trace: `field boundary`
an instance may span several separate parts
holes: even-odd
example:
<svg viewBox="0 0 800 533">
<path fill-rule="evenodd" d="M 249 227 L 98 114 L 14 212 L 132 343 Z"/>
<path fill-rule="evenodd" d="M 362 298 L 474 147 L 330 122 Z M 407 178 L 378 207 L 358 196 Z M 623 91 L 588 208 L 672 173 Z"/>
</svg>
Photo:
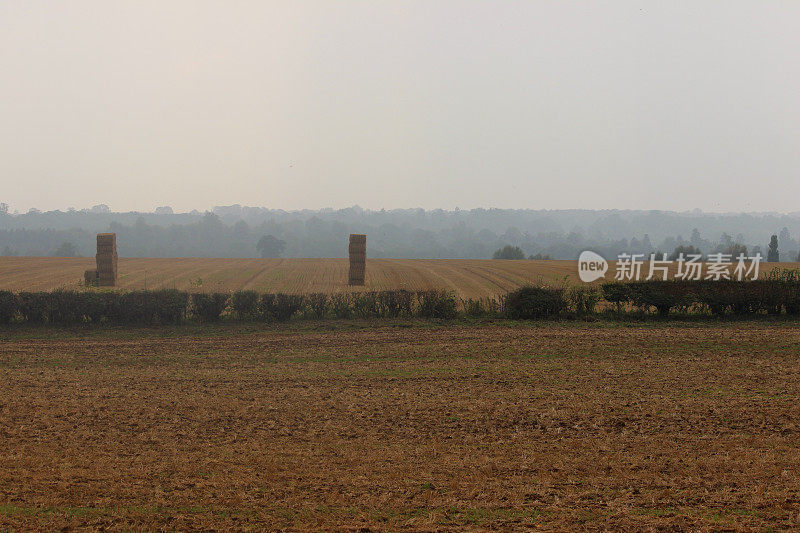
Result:
<svg viewBox="0 0 800 533">
<path fill-rule="evenodd" d="M 205 324 L 226 321 L 265 323 L 305 320 L 411 318 L 426 319 L 506 319 L 523 320 L 600 319 L 646 319 L 656 316 L 662 319 L 688 318 L 739 319 L 766 316 L 800 318 L 800 280 L 794 270 L 779 276 L 754 281 L 696 282 L 662 281 L 605 283 L 601 286 L 526 286 L 497 298 L 465 299 L 457 297 L 453 291 L 441 290 L 414 291 L 400 290 L 328 294 L 322 293 L 305 294 L 261 293 L 250 290 L 231 292 L 192 293 L 172 289 L 145 291 L 82 291 L 20 292 L 0 291 L 0 325 L 20 324 L 45 325 L 92 325 L 113 324 L 168 325 L 191 321 Z"/>
</svg>

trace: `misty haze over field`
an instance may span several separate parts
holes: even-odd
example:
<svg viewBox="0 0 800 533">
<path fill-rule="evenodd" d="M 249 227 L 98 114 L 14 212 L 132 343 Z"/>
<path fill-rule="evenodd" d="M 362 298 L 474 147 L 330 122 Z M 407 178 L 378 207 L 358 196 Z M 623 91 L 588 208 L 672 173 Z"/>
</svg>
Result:
<svg viewBox="0 0 800 533">
<path fill-rule="evenodd" d="M 765 254 L 771 234 L 777 234 L 782 261 L 795 261 L 800 249 L 800 214 L 710 214 L 697 211 L 683 213 L 652 211 L 513 210 L 485 209 L 444 211 L 415 209 L 374 211 L 359 208 L 287 211 L 235 205 L 217 207 L 208 212 L 174 213 L 171 207 L 162 207 L 153 212 L 112 212 L 104 204 L 80 211 L 32 212 L 14 215 L 4 212 L 0 204 L 0 255 L 94 255 L 95 232 L 113 231 L 118 234 L 119 254 L 124 257 L 346 257 L 348 233 L 366 233 L 368 257 L 423 258 L 490 258 L 495 250 L 505 245 L 520 246 L 527 256 L 539 254 L 555 259 L 576 259 L 580 252 L 589 248 L 611 258 L 622 252 L 637 253 L 672 252 L 677 246 L 693 246 L 706 254 L 728 251 L 735 244 L 747 246 L 748 252 Z M 273 253 L 259 248 L 259 241 L 265 237 L 284 242 L 284 246 Z"/>
<path fill-rule="evenodd" d="M 615 2 L 410 0 L 393 2 L 333 1 L 102 1 L 41 2 L 25 0 L 0 4 L 0 199 L 18 210 L 80 208 L 102 203 L 127 211 L 170 205 L 181 211 L 242 203 L 287 210 L 325 207 L 405 208 L 642 209 L 796 212 L 800 195 L 800 2 L 725 1 L 655 2 L 620 0 Z M 726 227 L 757 243 L 777 228 Z M 652 237 L 659 227 L 633 227 L 608 238 Z M 499 235 L 511 226 L 534 232 L 551 230 L 514 222 L 488 228 Z M 558 220 L 558 232 L 588 224 Z M 286 253 L 320 249 L 294 242 Z M 691 224 L 669 231 L 688 237 Z M 717 240 L 722 226 L 706 233 Z"/>
</svg>

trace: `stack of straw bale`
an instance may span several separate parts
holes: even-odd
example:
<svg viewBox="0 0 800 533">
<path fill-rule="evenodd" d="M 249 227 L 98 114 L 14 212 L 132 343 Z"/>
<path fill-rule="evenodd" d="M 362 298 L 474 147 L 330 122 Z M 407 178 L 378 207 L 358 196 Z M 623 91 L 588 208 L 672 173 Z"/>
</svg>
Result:
<svg viewBox="0 0 800 533">
<path fill-rule="evenodd" d="M 115 286 L 116 284 L 118 269 L 118 258 L 116 244 L 116 233 L 101 233 L 97 234 L 96 273 L 96 283 L 100 286 Z M 87 271 L 87 274 L 91 271 Z"/>
<path fill-rule="evenodd" d="M 366 248 L 366 235 L 360 234 L 351 234 L 349 241 L 349 285 L 365 285 Z"/>
<path fill-rule="evenodd" d="M 92 269 L 84 271 L 84 283 L 86 286 L 93 285 L 97 285 L 98 281 L 98 274 L 96 269 Z"/>
</svg>

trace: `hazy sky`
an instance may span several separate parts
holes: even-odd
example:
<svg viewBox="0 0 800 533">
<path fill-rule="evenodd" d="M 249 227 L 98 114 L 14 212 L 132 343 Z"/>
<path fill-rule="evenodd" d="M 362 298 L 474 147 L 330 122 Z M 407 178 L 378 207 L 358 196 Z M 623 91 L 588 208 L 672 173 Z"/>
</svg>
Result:
<svg viewBox="0 0 800 533">
<path fill-rule="evenodd" d="M 163 204 L 182 210 L 237 203 L 287 209 L 330 207 L 476 207 L 701 209 L 713 211 L 800 211 L 800 1 L 571 2 L 567 1 L 285 1 L 57 1 L 7 0 L 0 3 L 0 200 L 15 209 L 84 207 L 103 202 L 115 210 L 150 210 Z"/>
</svg>

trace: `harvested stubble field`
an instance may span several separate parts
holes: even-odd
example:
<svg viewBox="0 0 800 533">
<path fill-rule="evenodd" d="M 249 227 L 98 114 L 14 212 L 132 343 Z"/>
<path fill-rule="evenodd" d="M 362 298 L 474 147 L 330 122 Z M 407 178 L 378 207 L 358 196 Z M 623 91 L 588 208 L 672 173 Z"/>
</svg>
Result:
<svg viewBox="0 0 800 533">
<path fill-rule="evenodd" d="M 123 289 L 143 289 L 174 288 L 191 291 L 227 291 L 250 289 L 265 292 L 299 293 L 402 289 L 416 290 L 439 289 L 453 290 L 460 298 L 495 297 L 527 284 L 540 282 L 557 283 L 567 278 L 577 282 L 577 265 L 575 261 L 494 260 L 458 260 L 367 259 L 365 287 L 348 286 L 348 259 L 241 259 L 219 258 L 120 258 L 117 286 Z M 38 291 L 62 288 L 76 288 L 82 283 L 84 270 L 94 267 L 94 258 L 0 257 L 0 289 L 19 291 L 26 290 Z M 767 271 L 773 266 L 800 268 L 798 263 L 762 264 L 762 271 Z M 614 268 L 613 263 L 605 278 L 613 279 Z"/>
<path fill-rule="evenodd" d="M 388 322 L 285 325 L 277 329 L 224 325 L 211 328 L 57 330 L 12 328 L 0 334 L 0 528 L 221 529 L 357 530 L 568 529 L 800 529 L 800 359 L 800 329 L 790 322 L 660 323 L 625 326 L 611 323 L 440 325 Z"/>
<path fill-rule="evenodd" d="M 118 286 L 123 289 L 174 288 L 185 290 L 222 291 L 249 289 L 265 292 L 299 293 L 397 289 L 423 290 L 447 288 L 455 291 L 463 297 L 485 297 L 498 295 L 543 277 L 554 280 L 577 272 L 574 262 L 564 261 L 431 260 L 367 259 L 366 285 L 362 287 L 348 286 L 349 259 L 240 259 L 218 258 L 119 258 Z M 0 289 L 23 290 L 46 290 L 77 287 L 82 280 L 84 270 L 94 266 L 93 258 L 50 258 L 0 257 Z"/>
</svg>

